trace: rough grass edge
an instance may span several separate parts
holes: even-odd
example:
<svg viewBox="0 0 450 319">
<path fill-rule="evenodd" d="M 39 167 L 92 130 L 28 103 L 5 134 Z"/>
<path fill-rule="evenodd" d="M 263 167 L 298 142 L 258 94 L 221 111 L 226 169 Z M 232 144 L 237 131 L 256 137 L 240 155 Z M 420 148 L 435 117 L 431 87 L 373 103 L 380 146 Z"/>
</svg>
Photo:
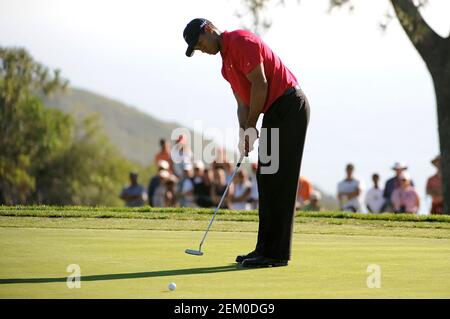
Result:
<svg viewBox="0 0 450 319">
<path fill-rule="evenodd" d="M 51 206 L 45 205 L 23 206 L 8 206 L 0 205 L 0 216 L 10 217 L 61 217 L 59 218 L 70 217 L 103 218 L 152 218 L 151 214 L 196 214 L 211 214 L 214 209 L 202 208 L 154 208 L 147 206 L 135 208 L 92 206 Z M 425 215 L 403 214 L 386 213 L 378 214 L 371 214 L 340 212 L 327 211 L 325 212 L 309 212 L 297 211 L 295 216 L 302 217 L 325 218 L 368 220 L 426 222 L 435 222 L 450 223 L 450 215 Z M 236 210 L 220 209 L 218 215 L 256 215 L 259 213 L 255 210 L 246 211 L 242 210 Z"/>
</svg>

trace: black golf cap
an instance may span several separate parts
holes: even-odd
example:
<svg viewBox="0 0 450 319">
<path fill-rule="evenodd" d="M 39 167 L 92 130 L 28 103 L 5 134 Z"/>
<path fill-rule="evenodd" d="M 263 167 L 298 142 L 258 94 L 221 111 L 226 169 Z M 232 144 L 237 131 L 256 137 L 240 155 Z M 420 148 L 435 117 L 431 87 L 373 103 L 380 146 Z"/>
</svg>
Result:
<svg viewBox="0 0 450 319">
<path fill-rule="evenodd" d="M 198 41 L 198 39 L 201 33 L 203 33 L 204 28 L 207 23 L 210 23 L 209 20 L 201 18 L 196 18 L 189 22 L 185 28 L 183 34 L 183 36 L 188 45 L 188 47 L 186 51 L 186 56 L 190 57 L 194 54 L 194 49 Z"/>
</svg>

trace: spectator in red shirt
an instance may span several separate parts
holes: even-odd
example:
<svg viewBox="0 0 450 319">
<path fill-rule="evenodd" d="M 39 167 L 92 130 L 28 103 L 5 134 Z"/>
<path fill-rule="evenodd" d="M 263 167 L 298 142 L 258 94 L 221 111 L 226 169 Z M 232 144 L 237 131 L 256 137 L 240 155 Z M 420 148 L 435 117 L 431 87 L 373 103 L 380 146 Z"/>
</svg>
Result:
<svg viewBox="0 0 450 319">
<path fill-rule="evenodd" d="M 154 164 L 157 165 L 161 161 L 165 161 L 169 163 L 170 167 L 170 171 L 172 171 L 172 167 L 173 165 L 172 160 L 170 154 L 170 143 L 166 140 L 161 138 L 159 142 L 160 146 L 160 152 L 157 153 L 154 158 Z"/>
<path fill-rule="evenodd" d="M 291 244 L 298 178 L 300 171 L 304 145 L 309 118 L 309 104 L 294 75 L 282 62 L 280 58 L 256 35 L 246 30 L 227 31 L 222 32 L 206 19 L 194 19 L 185 28 L 183 36 L 188 45 L 186 55 L 190 57 L 197 50 L 212 55 L 220 53 L 222 60 L 222 76 L 229 82 L 237 103 L 237 109 L 240 132 L 239 149 L 243 157 L 253 150 L 253 144 L 260 134 L 255 125 L 260 115 L 264 114 L 261 136 L 259 143 L 260 147 L 257 176 L 259 197 L 259 225 L 258 238 L 255 250 L 248 254 L 236 257 L 236 261 L 246 267 L 287 266 L 291 252 Z M 270 161 L 260 155 L 270 149 Z"/>
<path fill-rule="evenodd" d="M 311 196 L 314 190 L 313 191 L 313 186 L 311 182 L 309 180 L 302 176 L 300 176 L 298 184 L 297 199 L 296 209 L 300 209 L 304 206 L 309 203 L 310 199 Z"/>
<path fill-rule="evenodd" d="M 439 155 L 430 162 L 435 166 L 437 170 L 436 174 L 430 177 L 427 182 L 426 189 L 426 193 L 432 197 L 432 205 L 431 209 L 430 214 L 443 214 L 443 197 L 442 182 L 442 178 L 440 166 L 441 157 Z"/>
</svg>

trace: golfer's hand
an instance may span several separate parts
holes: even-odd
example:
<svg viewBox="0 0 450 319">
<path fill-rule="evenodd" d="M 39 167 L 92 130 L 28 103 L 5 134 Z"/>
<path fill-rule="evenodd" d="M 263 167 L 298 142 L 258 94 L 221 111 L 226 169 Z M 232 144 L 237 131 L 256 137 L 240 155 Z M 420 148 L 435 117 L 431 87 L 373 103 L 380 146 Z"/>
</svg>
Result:
<svg viewBox="0 0 450 319">
<path fill-rule="evenodd" d="M 247 127 L 245 131 L 241 130 L 240 129 L 239 149 L 242 156 L 242 154 L 246 157 L 248 157 L 248 155 L 254 148 L 254 142 L 258 139 L 259 135 L 259 134 L 258 130 L 254 127 Z"/>
<path fill-rule="evenodd" d="M 239 139 L 238 147 L 241 157 L 245 156 L 245 141 L 244 132 L 242 129 L 240 130 Z"/>
</svg>

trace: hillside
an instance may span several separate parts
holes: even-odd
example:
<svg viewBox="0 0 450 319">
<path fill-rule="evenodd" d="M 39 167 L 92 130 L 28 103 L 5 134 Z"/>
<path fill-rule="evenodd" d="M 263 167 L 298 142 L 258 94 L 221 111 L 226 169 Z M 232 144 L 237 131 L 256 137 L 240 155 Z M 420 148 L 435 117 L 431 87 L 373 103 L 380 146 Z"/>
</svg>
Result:
<svg viewBox="0 0 450 319">
<path fill-rule="evenodd" d="M 125 157 L 142 165 L 149 165 L 151 162 L 155 153 L 159 150 L 159 139 L 162 137 L 169 139 L 173 129 L 182 126 L 172 122 L 164 122 L 123 103 L 85 90 L 75 88 L 71 88 L 66 93 L 59 93 L 43 100 L 45 105 L 72 114 L 77 118 L 83 118 L 88 115 L 94 113 L 98 113 L 103 126 L 112 143 L 117 146 Z"/>
</svg>

